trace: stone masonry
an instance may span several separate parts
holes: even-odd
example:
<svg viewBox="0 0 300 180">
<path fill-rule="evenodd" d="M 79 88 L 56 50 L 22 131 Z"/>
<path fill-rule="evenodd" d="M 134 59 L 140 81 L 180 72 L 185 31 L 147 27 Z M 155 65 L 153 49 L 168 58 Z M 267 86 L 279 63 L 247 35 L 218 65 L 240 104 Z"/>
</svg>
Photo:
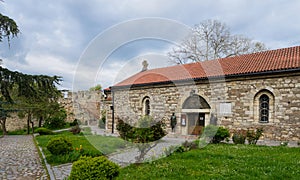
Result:
<svg viewBox="0 0 300 180">
<path fill-rule="evenodd" d="M 74 121 L 76 119 L 80 121 L 82 123 L 86 125 L 97 125 L 98 121 L 100 117 L 100 102 L 102 98 L 102 93 L 99 91 L 80 91 L 78 92 L 68 92 L 68 93 L 60 102 L 67 112 L 67 121 L 70 122 Z"/>
<path fill-rule="evenodd" d="M 77 92 L 68 92 L 64 97 L 59 100 L 59 102 L 65 109 L 67 113 L 67 117 L 66 122 L 72 122 L 76 119 L 80 120 L 81 123 L 88 125 L 97 125 L 100 117 L 100 104 L 102 97 L 102 93 L 97 91 L 81 91 Z M 21 119 L 16 115 L 18 114 L 12 114 L 11 117 L 7 118 L 6 125 L 6 127 L 8 131 L 12 131 L 21 129 L 25 129 L 27 126 L 27 119 L 26 117 Z M 34 124 L 38 126 L 38 120 L 34 118 L 33 117 Z"/>
<path fill-rule="evenodd" d="M 149 97 L 150 101 L 150 108 L 151 116 L 158 120 L 162 119 L 166 121 L 170 131 L 169 123 L 170 115 L 174 112 L 177 117 L 177 133 L 184 133 L 183 128 L 180 124 L 180 118 L 183 113 L 182 106 L 184 102 L 190 95 L 192 91 L 196 94 L 204 98 L 210 106 L 209 112 L 206 112 L 206 126 L 212 113 L 217 117 L 217 123 L 230 129 L 232 133 L 237 130 L 242 130 L 253 129 L 261 127 L 264 129 L 263 137 L 264 139 L 284 141 L 289 140 L 300 141 L 300 73 L 292 73 L 288 74 L 276 74 L 265 76 L 244 76 L 232 78 L 225 78 L 197 81 L 189 81 L 178 83 L 156 85 L 127 88 L 112 89 L 114 96 L 114 109 L 115 121 L 119 118 L 131 121 L 135 121 L 143 115 L 143 97 Z M 258 96 L 263 93 L 267 94 L 270 98 L 269 122 L 265 123 L 259 122 L 259 110 Z M 224 103 L 228 107 L 226 113 L 221 108 Z M 111 123 L 111 118 L 108 122 Z"/>
</svg>

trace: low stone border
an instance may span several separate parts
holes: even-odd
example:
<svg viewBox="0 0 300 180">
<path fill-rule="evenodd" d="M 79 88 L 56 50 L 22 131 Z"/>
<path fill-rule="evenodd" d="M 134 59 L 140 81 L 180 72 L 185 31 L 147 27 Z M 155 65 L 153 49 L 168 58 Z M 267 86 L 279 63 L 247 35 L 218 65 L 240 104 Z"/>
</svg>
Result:
<svg viewBox="0 0 300 180">
<path fill-rule="evenodd" d="M 45 156 L 42 149 L 39 145 L 38 141 L 36 141 L 35 137 L 40 135 L 38 133 L 34 133 L 36 134 L 33 134 L 34 138 L 34 140 L 36 144 L 38 147 L 37 147 L 39 151 L 42 156 L 42 159 L 46 167 L 46 169 L 50 178 L 50 180 L 55 180 L 55 177 L 50 164 L 48 164 Z"/>
</svg>

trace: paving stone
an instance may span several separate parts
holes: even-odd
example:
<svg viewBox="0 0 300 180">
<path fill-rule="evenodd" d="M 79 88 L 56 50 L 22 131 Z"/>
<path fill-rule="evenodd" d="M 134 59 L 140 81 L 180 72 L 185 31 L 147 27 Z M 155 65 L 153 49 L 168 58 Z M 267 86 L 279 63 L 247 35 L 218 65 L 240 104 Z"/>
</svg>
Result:
<svg viewBox="0 0 300 180">
<path fill-rule="evenodd" d="M 33 141 L 33 137 L 30 135 L 24 135 L 20 136 L 6 136 L 0 139 L 0 168 L 0 179 L 29 179 L 40 179 L 44 180 L 48 179 L 46 171 L 42 165 L 38 152 L 35 145 Z"/>
</svg>

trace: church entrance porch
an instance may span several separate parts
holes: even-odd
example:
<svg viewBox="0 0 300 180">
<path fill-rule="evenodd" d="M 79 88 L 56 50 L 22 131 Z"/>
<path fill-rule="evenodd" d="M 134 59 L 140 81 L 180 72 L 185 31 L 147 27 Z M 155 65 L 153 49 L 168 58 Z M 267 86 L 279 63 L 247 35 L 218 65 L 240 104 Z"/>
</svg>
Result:
<svg viewBox="0 0 300 180">
<path fill-rule="evenodd" d="M 191 94 L 184 102 L 182 106 L 181 119 L 181 134 L 184 135 L 199 135 L 202 133 L 205 126 L 205 125 L 209 123 L 205 121 L 209 118 L 210 112 L 210 107 L 206 100 L 202 97 L 196 94 Z"/>
</svg>

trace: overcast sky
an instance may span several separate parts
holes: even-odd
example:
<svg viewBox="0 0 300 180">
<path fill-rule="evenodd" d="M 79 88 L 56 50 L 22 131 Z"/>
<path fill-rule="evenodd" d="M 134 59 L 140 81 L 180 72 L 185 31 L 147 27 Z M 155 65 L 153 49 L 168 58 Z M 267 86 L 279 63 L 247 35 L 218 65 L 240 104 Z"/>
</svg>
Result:
<svg viewBox="0 0 300 180">
<path fill-rule="evenodd" d="M 65 88 L 70 90 L 89 89 L 92 85 L 100 84 L 105 88 L 141 70 L 141 61 L 146 58 L 149 62 L 149 68 L 153 68 L 170 65 L 166 54 L 177 41 L 174 36 L 181 36 L 186 27 L 190 27 L 206 19 L 216 19 L 227 24 L 233 34 L 242 34 L 258 41 L 264 42 L 269 49 L 274 49 L 300 45 L 300 27 L 299 18 L 300 0 L 189 0 L 185 1 L 179 0 L 150 0 L 146 1 L 138 0 L 56 0 L 6 0 L 0 3 L 0 12 L 14 19 L 20 28 L 21 34 L 12 40 L 10 49 L 4 40 L 0 45 L 0 58 L 4 60 L 2 65 L 10 69 L 32 74 L 62 75 L 64 81 L 60 88 Z M 159 35 L 158 31 L 163 32 Z"/>
</svg>

